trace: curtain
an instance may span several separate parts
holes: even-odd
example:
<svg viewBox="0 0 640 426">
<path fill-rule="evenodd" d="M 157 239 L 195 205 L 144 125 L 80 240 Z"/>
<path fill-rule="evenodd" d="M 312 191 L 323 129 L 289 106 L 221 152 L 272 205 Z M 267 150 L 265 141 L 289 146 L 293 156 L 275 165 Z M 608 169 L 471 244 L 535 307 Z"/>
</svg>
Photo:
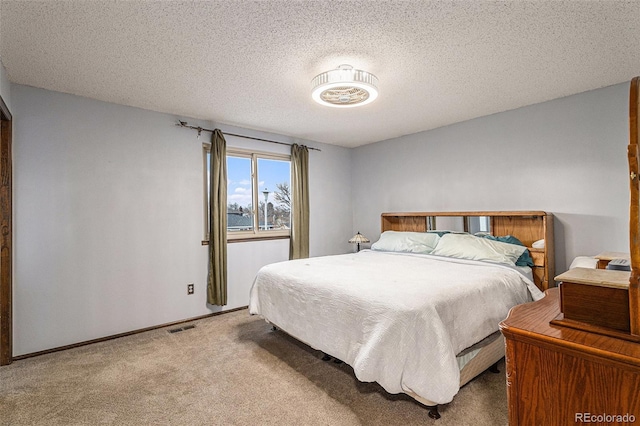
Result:
<svg viewBox="0 0 640 426">
<path fill-rule="evenodd" d="M 309 200 L 308 177 L 308 147 L 301 145 L 293 144 L 291 148 L 291 178 L 292 212 L 290 236 L 290 246 L 289 259 L 309 258 Z"/>
<path fill-rule="evenodd" d="M 209 223 L 209 260 L 207 286 L 207 300 L 209 304 L 223 306 L 227 304 L 227 189 L 226 142 L 221 130 L 215 129 L 212 135 L 210 158 L 210 164 Z"/>
</svg>

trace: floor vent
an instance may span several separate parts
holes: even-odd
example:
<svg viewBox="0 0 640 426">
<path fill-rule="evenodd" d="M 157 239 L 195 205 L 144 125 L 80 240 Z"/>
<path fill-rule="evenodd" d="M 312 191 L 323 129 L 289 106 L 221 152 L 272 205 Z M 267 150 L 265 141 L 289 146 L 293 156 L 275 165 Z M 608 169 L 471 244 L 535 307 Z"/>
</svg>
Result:
<svg viewBox="0 0 640 426">
<path fill-rule="evenodd" d="M 177 328 L 168 330 L 169 333 L 175 333 L 183 331 L 183 330 L 187 330 L 195 328 L 195 325 L 187 325 L 181 328 Z"/>
</svg>

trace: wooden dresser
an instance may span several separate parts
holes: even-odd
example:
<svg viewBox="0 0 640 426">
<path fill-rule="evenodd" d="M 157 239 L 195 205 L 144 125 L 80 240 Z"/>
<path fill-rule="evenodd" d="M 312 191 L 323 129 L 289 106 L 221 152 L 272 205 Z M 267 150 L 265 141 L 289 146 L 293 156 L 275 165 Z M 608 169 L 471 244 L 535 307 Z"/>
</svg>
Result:
<svg viewBox="0 0 640 426">
<path fill-rule="evenodd" d="M 510 426 L 552 425 L 556 426 L 586 423 L 615 424 L 640 424 L 640 343 L 549 323 L 560 315 L 559 289 L 555 288 L 546 291 L 543 300 L 514 307 L 507 318 L 499 326 L 506 339 L 506 352 L 507 386 Z M 624 416 L 618 417 L 602 417 L 603 421 L 596 422 L 601 418 L 591 416 Z"/>
</svg>

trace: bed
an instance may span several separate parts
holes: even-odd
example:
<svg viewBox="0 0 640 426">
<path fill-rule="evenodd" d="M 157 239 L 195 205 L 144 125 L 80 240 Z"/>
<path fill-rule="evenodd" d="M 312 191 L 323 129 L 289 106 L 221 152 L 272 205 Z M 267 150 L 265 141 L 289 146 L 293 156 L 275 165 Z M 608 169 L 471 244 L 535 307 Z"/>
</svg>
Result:
<svg viewBox="0 0 640 426">
<path fill-rule="evenodd" d="M 296 260 L 267 265 L 258 272 L 251 293 L 249 310 L 298 340 L 351 366 L 357 378 L 365 382 L 376 381 L 389 393 L 406 393 L 429 408 L 431 417 L 439 418 L 438 405 L 450 402 L 461 386 L 504 357 L 504 343 L 497 326 L 512 306 L 543 297 L 541 291 L 553 285 L 553 242 L 552 215 L 537 211 L 533 212 L 382 213 L 381 239 L 368 250 L 349 254 Z M 470 233 L 481 218 L 490 230 L 477 237 Z M 480 248 L 468 257 L 465 244 L 480 244 Z M 462 224 L 453 232 L 445 232 L 437 223 L 445 223 L 449 229 L 455 223 Z M 507 236 L 516 237 L 523 246 L 503 242 Z M 527 252 L 529 266 L 516 266 Z M 544 241 L 544 247 L 533 247 L 535 241 Z M 490 255 L 483 252 L 488 244 Z"/>
</svg>

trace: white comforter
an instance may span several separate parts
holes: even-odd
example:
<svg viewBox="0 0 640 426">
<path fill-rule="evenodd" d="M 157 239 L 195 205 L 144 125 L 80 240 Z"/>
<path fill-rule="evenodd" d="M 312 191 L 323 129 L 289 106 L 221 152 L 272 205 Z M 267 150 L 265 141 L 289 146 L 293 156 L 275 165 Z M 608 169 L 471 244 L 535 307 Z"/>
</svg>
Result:
<svg viewBox="0 0 640 426">
<path fill-rule="evenodd" d="M 359 253 L 297 260 L 267 265 L 260 270 L 251 289 L 249 313 L 260 315 L 289 334 L 316 349 L 332 355 L 353 367 L 356 377 L 363 382 L 376 381 L 390 393 L 411 392 L 438 404 L 450 402 L 459 390 L 459 372 L 456 354 L 494 332 L 512 306 L 542 297 L 541 293 L 530 280 L 513 268 L 495 264 L 423 255 L 380 252 L 366 250 Z"/>
</svg>

